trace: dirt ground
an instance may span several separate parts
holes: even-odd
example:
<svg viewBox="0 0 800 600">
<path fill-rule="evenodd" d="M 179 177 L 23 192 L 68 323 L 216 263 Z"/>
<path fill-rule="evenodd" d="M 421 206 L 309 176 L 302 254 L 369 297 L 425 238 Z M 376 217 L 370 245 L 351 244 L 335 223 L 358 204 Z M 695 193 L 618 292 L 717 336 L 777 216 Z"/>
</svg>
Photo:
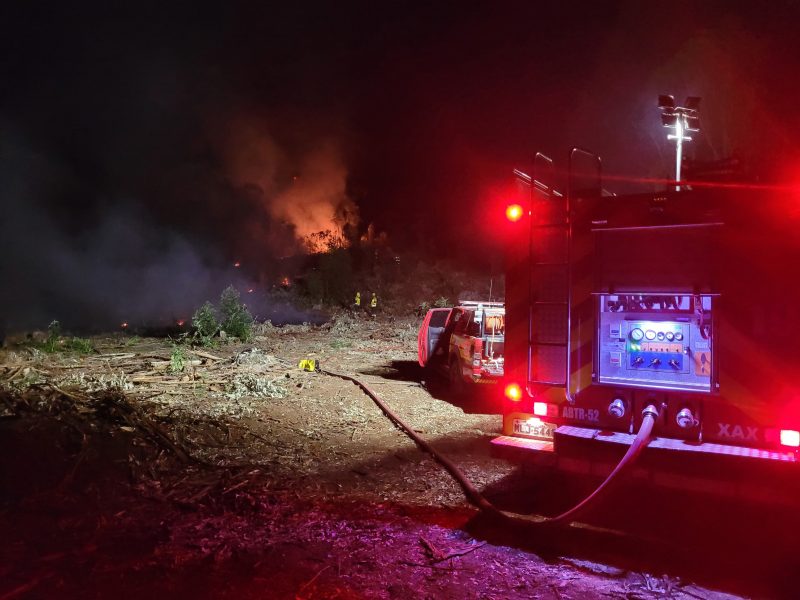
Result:
<svg viewBox="0 0 800 600">
<path fill-rule="evenodd" d="M 468 399 L 449 398 L 416 366 L 416 321 L 341 317 L 324 326 L 262 326 L 252 343 L 175 352 L 170 340 L 119 335 L 93 338 L 95 353 L 84 356 L 64 352 L 45 354 L 28 345 L 12 345 L 0 353 L 0 531 L 0 598 L 352 598 L 725 598 L 734 585 L 700 586 L 680 571 L 634 568 L 642 541 L 566 534 L 556 543 L 530 537 L 539 534 L 506 530 L 478 514 L 447 474 L 389 422 L 370 399 L 349 381 L 297 369 L 300 359 L 318 359 L 326 369 L 356 374 L 439 450 L 454 459 L 476 485 L 497 499 L 519 497 L 520 466 L 490 456 L 489 441 L 500 432 L 501 419 L 492 392 Z"/>
</svg>

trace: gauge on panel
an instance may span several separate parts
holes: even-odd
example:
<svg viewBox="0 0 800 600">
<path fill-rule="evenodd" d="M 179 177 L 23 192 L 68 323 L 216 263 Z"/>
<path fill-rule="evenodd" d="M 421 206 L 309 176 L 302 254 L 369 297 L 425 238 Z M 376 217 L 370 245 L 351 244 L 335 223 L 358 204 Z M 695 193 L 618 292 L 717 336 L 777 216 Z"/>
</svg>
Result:
<svg viewBox="0 0 800 600">
<path fill-rule="evenodd" d="M 635 328 L 630 331 L 630 336 L 633 341 L 638 341 L 642 340 L 644 336 L 644 332 L 639 328 Z"/>
<path fill-rule="evenodd" d="M 659 341 L 663 341 L 665 339 L 665 335 L 664 332 L 659 331 L 656 335 L 656 336 Z"/>
<path fill-rule="evenodd" d="M 665 336 L 667 341 L 673 341 L 675 338 L 675 334 L 672 332 L 666 332 Z"/>
<path fill-rule="evenodd" d="M 646 330 L 645 335 L 646 339 L 651 340 L 655 339 L 656 335 L 656 332 L 652 330 Z"/>
<path fill-rule="evenodd" d="M 675 340 L 679 341 L 683 340 L 684 337 L 682 332 L 676 332 L 674 338 Z"/>
</svg>

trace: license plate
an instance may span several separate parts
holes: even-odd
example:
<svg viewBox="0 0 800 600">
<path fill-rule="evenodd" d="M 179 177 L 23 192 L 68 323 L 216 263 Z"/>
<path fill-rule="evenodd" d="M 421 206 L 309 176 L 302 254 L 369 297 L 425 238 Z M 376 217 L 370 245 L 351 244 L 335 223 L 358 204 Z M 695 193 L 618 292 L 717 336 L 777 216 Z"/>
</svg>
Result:
<svg viewBox="0 0 800 600">
<path fill-rule="evenodd" d="M 513 430 L 515 434 L 519 434 L 545 440 L 552 440 L 556 426 L 552 424 L 546 423 L 538 419 L 523 420 L 521 419 L 514 419 L 513 424 Z"/>
</svg>

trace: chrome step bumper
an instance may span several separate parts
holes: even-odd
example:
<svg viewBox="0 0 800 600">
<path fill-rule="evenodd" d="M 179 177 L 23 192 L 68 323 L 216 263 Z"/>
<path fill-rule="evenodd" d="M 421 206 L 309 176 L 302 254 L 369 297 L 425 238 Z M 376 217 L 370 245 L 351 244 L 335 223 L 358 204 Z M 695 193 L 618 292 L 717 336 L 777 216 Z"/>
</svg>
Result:
<svg viewBox="0 0 800 600">
<path fill-rule="evenodd" d="M 710 443 L 695 443 L 670 438 L 654 438 L 626 477 L 655 486 L 731 496 L 766 504 L 800 505 L 800 469 L 796 468 L 799 462 L 795 453 Z M 571 426 L 561 426 L 556 429 L 553 442 L 510 436 L 500 436 L 491 441 L 493 454 L 499 457 L 536 465 L 553 467 L 566 472 L 592 477 L 604 478 L 609 474 L 633 440 L 635 435 Z"/>
</svg>

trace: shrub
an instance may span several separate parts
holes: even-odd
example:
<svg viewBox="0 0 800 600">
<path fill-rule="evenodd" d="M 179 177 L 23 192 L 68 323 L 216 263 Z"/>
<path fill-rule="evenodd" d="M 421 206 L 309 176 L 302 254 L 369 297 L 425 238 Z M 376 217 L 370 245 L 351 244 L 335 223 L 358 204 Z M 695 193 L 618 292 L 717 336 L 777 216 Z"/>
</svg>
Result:
<svg viewBox="0 0 800 600">
<path fill-rule="evenodd" d="M 86 354 L 93 352 L 94 348 L 90 340 L 76 337 L 66 338 L 62 337 L 62 332 L 60 322 L 56 320 L 49 323 L 47 337 L 44 342 L 39 345 L 39 349 L 47 353 L 52 353 L 60 351 L 71 351 Z"/>
<path fill-rule="evenodd" d="M 208 346 L 213 345 L 213 338 L 218 332 L 220 328 L 219 322 L 216 316 L 216 312 L 214 307 L 211 303 L 207 301 L 199 308 L 195 312 L 192 318 L 192 324 L 195 336 L 203 346 Z"/>
<path fill-rule="evenodd" d="M 186 362 L 186 355 L 183 348 L 181 346 L 175 345 L 171 354 L 170 359 L 169 371 L 173 373 L 177 373 L 184 370 Z"/>
<path fill-rule="evenodd" d="M 219 309 L 221 320 L 221 328 L 228 334 L 236 337 L 243 341 L 249 341 L 253 334 L 252 330 L 254 320 L 247 308 L 241 301 L 239 292 L 232 286 L 230 286 L 222 292 L 220 299 Z"/>
<path fill-rule="evenodd" d="M 48 334 L 46 339 L 42 345 L 41 348 L 44 352 L 51 353 L 58 351 L 61 345 L 61 326 L 59 320 L 53 320 L 48 327 Z"/>
<path fill-rule="evenodd" d="M 64 341 L 63 346 L 65 349 L 84 354 L 88 354 L 94 352 L 94 348 L 90 340 L 83 338 L 74 337 Z"/>
</svg>

